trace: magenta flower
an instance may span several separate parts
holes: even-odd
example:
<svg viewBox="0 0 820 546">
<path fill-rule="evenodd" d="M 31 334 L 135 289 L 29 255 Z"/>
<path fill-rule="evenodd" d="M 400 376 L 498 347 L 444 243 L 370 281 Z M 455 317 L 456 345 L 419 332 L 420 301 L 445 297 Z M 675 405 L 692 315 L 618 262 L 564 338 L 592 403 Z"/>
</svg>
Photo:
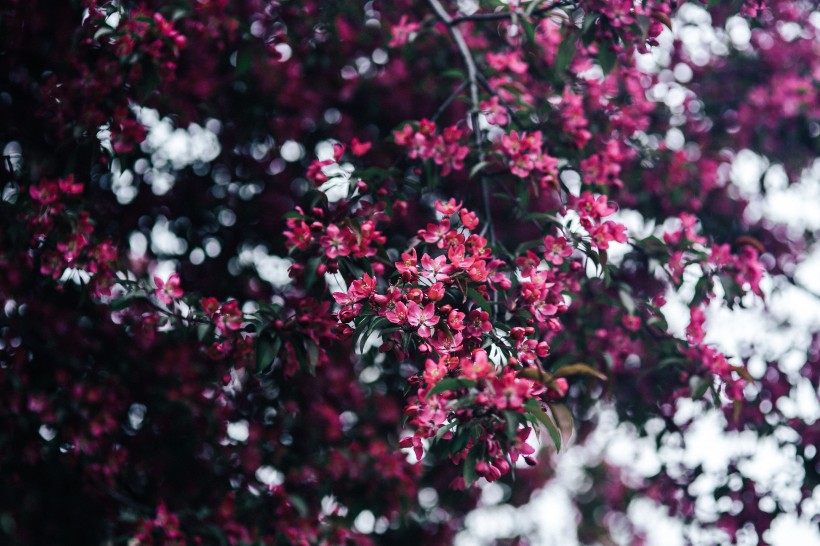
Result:
<svg viewBox="0 0 820 546">
<path fill-rule="evenodd" d="M 172 304 L 173 299 L 180 298 L 184 293 L 180 286 L 180 279 L 179 274 L 175 273 L 170 276 L 168 280 L 164 282 L 158 277 L 154 275 L 154 281 L 156 285 L 155 294 L 159 300 L 168 305 Z"/>
<path fill-rule="evenodd" d="M 415 302 L 411 301 L 407 307 L 407 322 L 413 326 L 418 326 L 418 335 L 423 338 L 429 338 L 432 334 L 431 328 L 437 324 L 440 319 L 435 313 L 435 306 L 432 302 L 422 308 Z"/>
<path fill-rule="evenodd" d="M 401 325 L 407 322 L 408 314 L 408 308 L 403 302 L 399 301 L 395 303 L 395 307 L 385 313 L 385 316 L 390 322 Z M 415 305 L 418 307 L 414 302 L 411 302 L 411 305 Z"/>
<path fill-rule="evenodd" d="M 388 45 L 391 47 L 399 47 L 413 40 L 416 34 L 421 28 L 420 24 L 415 22 L 409 22 L 407 15 L 403 15 L 400 19 L 398 24 L 392 26 L 391 31 L 391 40 Z"/>
</svg>

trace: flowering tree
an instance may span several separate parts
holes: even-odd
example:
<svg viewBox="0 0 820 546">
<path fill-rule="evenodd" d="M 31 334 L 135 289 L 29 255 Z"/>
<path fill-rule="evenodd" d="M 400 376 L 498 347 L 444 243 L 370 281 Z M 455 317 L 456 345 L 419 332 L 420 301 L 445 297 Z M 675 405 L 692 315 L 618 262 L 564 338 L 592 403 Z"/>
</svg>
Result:
<svg viewBox="0 0 820 546">
<path fill-rule="evenodd" d="M 727 357 L 708 335 L 710 307 L 763 307 L 777 286 L 801 284 L 794 271 L 815 241 L 816 229 L 790 230 L 760 213 L 732 176 L 741 150 L 767 160 L 760 186 L 816 184 L 820 127 L 818 14 L 803 0 L 726 2 L 525 0 L 353 2 L 220 0 L 7 2 L 0 6 L 0 143 L 4 147 L 0 225 L 0 388 L 4 402 L 0 422 L 0 537 L 9 544 L 450 544 L 487 483 L 506 483 L 517 504 L 553 477 L 560 452 L 588 443 L 606 410 L 661 446 L 680 441 L 692 421 L 679 408 L 718 408 L 727 428 L 778 439 L 802 464 L 801 500 L 816 492 L 818 428 L 778 403 L 806 382 L 815 396 L 820 382 L 820 335 L 804 348 L 803 366 L 787 371 L 773 355 L 761 370 L 746 368 L 756 352 Z M 732 465 L 710 495 L 731 501 L 709 521 L 698 516 L 691 487 L 703 469 L 666 465 L 641 480 L 621 478 L 621 471 L 599 460 L 586 466 L 589 490 L 575 499 L 582 543 L 640 542 L 640 529 L 612 523 L 636 498 L 650 498 L 694 529 L 713 528 L 727 543 L 750 531 L 760 538 L 778 513 L 812 510 L 807 502 L 778 500 Z M 684 309 L 684 329 L 670 326 L 676 303 Z M 686 42 L 699 25 L 714 41 Z"/>
</svg>

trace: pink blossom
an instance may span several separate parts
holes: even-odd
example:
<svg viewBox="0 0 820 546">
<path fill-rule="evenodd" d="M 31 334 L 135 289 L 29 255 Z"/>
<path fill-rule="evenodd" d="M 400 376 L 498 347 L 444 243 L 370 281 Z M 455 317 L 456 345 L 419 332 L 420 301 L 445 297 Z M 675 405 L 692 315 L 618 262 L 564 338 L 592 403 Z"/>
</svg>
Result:
<svg viewBox="0 0 820 546">
<path fill-rule="evenodd" d="M 385 313 L 385 317 L 391 322 L 395 324 L 403 324 L 407 322 L 408 312 L 408 307 L 404 303 L 400 301 L 395 303 L 395 307 Z"/>
<path fill-rule="evenodd" d="M 424 308 L 420 307 L 416 302 L 412 301 L 407 305 L 407 321 L 410 325 L 418 327 L 418 335 L 423 338 L 429 338 L 432 334 L 431 328 L 439 322 L 440 318 L 435 313 L 435 305 L 432 303 L 427 304 Z"/>
<path fill-rule="evenodd" d="M 158 299 L 167 305 L 171 304 L 173 300 L 182 297 L 184 293 L 180 286 L 180 278 L 177 273 L 173 273 L 168 279 L 167 281 L 163 282 L 158 276 L 154 276 L 154 281 L 156 285 L 155 295 L 156 295 Z"/>
<path fill-rule="evenodd" d="M 435 209 L 442 214 L 449 216 L 453 214 L 457 213 L 462 206 L 462 202 L 457 203 L 454 198 L 450 198 L 446 203 L 442 201 L 436 201 L 434 205 Z"/>
<path fill-rule="evenodd" d="M 388 43 L 389 47 L 399 47 L 413 40 L 416 34 L 421 29 L 421 24 L 414 22 L 409 22 L 407 15 L 402 15 L 398 24 L 391 26 L 391 41 Z"/>
<path fill-rule="evenodd" d="M 482 350 L 478 350 L 473 353 L 472 358 L 462 358 L 460 362 L 461 366 L 462 374 L 466 378 L 478 381 L 488 376 L 493 370 L 493 365 L 488 359 L 486 352 Z"/>
<path fill-rule="evenodd" d="M 555 237 L 548 235 L 544 237 L 545 255 L 545 260 L 557 266 L 562 264 L 565 258 L 569 257 L 572 253 L 572 248 L 569 246 L 565 237 Z"/>
</svg>

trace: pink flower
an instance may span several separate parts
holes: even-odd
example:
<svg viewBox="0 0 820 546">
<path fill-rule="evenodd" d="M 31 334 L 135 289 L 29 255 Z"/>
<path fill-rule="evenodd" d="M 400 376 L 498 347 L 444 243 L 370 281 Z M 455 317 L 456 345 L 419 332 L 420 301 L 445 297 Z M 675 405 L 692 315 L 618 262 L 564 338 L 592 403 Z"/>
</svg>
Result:
<svg viewBox="0 0 820 546">
<path fill-rule="evenodd" d="M 366 141 L 363 142 L 354 137 L 351 141 L 351 149 L 352 153 L 356 156 L 361 156 L 367 153 L 371 149 L 372 145 L 370 142 Z"/>
<path fill-rule="evenodd" d="M 518 378 L 512 369 L 507 369 L 501 377 L 493 379 L 492 388 L 494 395 L 492 404 L 501 410 L 505 409 L 516 410 L 522 408 L 525 400 L 531 397 L 533 382 L 524 378 Z"/>
<path fill-rule="evenodd" d="M 612 221 L 608 221 L 603 224 L 592 229 L 590 233 L 593 241 L 598 248 L 604 250 L 608 248 L 610 242 L 626 243 L 627 239 L 625 226 Z"/>
<path fill-rule="evenodd" d="M 409 282 L 416 279 L 418 276 L 417 261 L 417 255 L 415 249 L 411 249 L 410 252 L 404 253 L 401 254 L 401 261 L 395 262 L 395 266 L 405 282 Z"/>
<path fill-rule="evenodd" d="M 738 257 L 736 261 L 737 273 L 735 277 L 736 282 L 742 286 L 748 283 L 753 293 L 762 297 L 763 295 L 759 285 L 765 271 L 765 267 L 759 260 L 759 255 L 757 249 L 749 245 L 745 245 L 740 248 Z"/>
<path fill-rule="evenodd" d="M 174 272 L 165 283 L 158 277 L 154 275 L 154 280 L 156 287 L 155 294 L 159 300 L 168 305 L 172 304 L 173 299 L 180 298 L 184 293 L 180 286 L 180 278 L 178 274 Z"/>
<path fill-rule="evenodd" d="M 535 449 L 526 441 L 532 429 L 530 427 L 519 429 L 509 451 L 510 459 L 514 463 L 518 460 L 519 456 L 523 456 L 525 459 L 535 453 Z"/>
<path fill-rule="evenodd" d="M 408 307 L 402 302 L 400 301 L 395 303 L 395 307 L 385 313 L 385 317 L 391 322 L 395 324 L 403 324 L 407 321 Z M 411 304 L 416 305 L 412 301 Z"/>
<path fill-rule="evenodd" d="M 630 331 L 635 332 L 639 329 L 641 325 L 641 321 L 640 317 L 633 315 L 625 315 L 622 319 L 622 323 L 625 328 Z"/>
<path fill-rule="evenodd" d="M 431 328 L 439 322 L 440 318 L 435 313 L 435 306 L 432 302 L 421 308 L 415 301 L 410 301 L 407 307 L 407 321 L 410 325 L 418 327 L 418 335 L 423 338 L 429 338 L 432 334 Z"/>
<path fill-rule="evenodd" d="M 355 301 L 359 301 L 367 298 L 374 293 L 376 284 L 376 279 L 365 273 L 362 279 L 353 281 L 350 286 L 349 293 L 351 297 Z"/>
<path fill-rule="evenodd" d="M 553 237 L 549 235 L 544 238 L 545 252 L 545 260 L 557 266 L 562 264 L 565 258 L 569 257 L 572 253 L 572 248 L 567 243 L 567 239 L 563 237 Z"/>
<path fill-rule="evenodd" d="M 462 358 L 461 363 L 462 375 L 467 378 L 477 381 L 486 377 L 493 371 L 493 365 L 488 359 L 486 351 L 478 350 L 473 353 L 472 358 Z"/>
<path fill-rule="evenodd" d="M 421 262 L 423 269 L 421 276 L 429 280 L 442 281 L 448 280 L 455 269 L 452 265 L 447 263 L 447 257 L 442 255 L 436 258 L 431 258 L 426 252 L 422 257 Z"/>
<path fill-rule="evenodd" d="M 440 354 L 447 354 L 454 353 L 462 349 L 463 336 L 458 331 L 453 335 L 448 334 L 442 329 L 438 329 L 433 337 L 428 339 L 428 343 L 432 346 L 434 350 Z"/>
<path fill-rule="evenodd" d="M 435 205 L 435 209 L 442 214 L 449 216 L 459 211 L 462 206 L 462 202 L 456 203 L 455 198 L 451 198 L 445 203 L 441 201 L 436 201 Z M 448 225 L 449 228 L 449 222 Z"/>
<path fill-rule="evenodd" d="M 423 374 L 424 381 L 431 387 L 447 376 L 448 370 L 448 366 L 443 362 L 448 359 L 446 357 L 438 362 L 431 359 L 427 359 L 425 365 L 425 371 Z"/>
<path fill-rule="evenodd" d="M 428 290 L 427 295 L 431 302 L 435 302 L 439 301 L 443 298 L 445 293 L 445 289 L 444 285 L 440 282 L 435 282 Z"/>
<path fill-rule="evenodd" d="M 481 111 L 485 114 L 488 123 L 503 127 L 509 123 L 509 116 L 506 108 L 499 103 L 498 97 L 494 96 L 489 100 L 481 102 L 480 107 Z"/>
<path fill-rule="evenodd" d="M 320 240 L 321 246 L 325 248 L 325 255 L 331 260 L 335 259 L 339 256 L 348 256 L 350 253 L 350 242 L 349 229 L 345 227 L 345 231 L 340 230 L 334 223 L 327 226 L 326 235 L 322 236 Z"/>
<path fill-rule="evenodd" d="M 416 34 L 421 28 L 420 24 L 415 22 L 409 22 L 407 16 L 403 15 L 398 24 L 391 26 L 391 40 L 388 45 L 390 47 L 399 47 L 413 40 Z"/>
<path fill-rule="evenodd" d="M 437 243 L 438 248 L 443 248 L 445 245 L 444 238 L 450 230 L 450 221 L 448 218 L 444 218 L 439 224 L 428 224 L 427 229 L 418 230 L 418 234 L 426 243 Z"/>
<path fill-rule="evenodd" d="M 609 204 L 606 196 L 602 195 L 596 197 L 591 193 L 585 192 L 576 200 L 575 207 L 582 219 L 582 224 L 586 227 L 599 220 L 616 212 L 617 208 Z"/>
<path fill-rule="evenodd" d="M 309 225 L 303 220 L 288 219 L 288 226 L 293 231 L 285 231 L 283 232 L 289 244 L 292 245 L 301 250 L 306 250 L 310 245 L 312 241 L 312 234 Z"/>
<path fill-rule="evenodd" d="M 424 452 L 423 445 L 420 438 L 414 435 L 415 436 L 409 436 L 401 439 L 398 445 L 402 448 L 413 448 L 415 456 L 419 461 L 422 457 Z"/>
<path fill-rule="evenodd" d="M 229 331 L 235 331 L 241 328 L 243 321 L 243 315 L 239 307 L 239 302 L 235 299 L 224 304 L 219 311 L 219 317 L 217 322 L 217 326 L 223 333 L 227 333 Z"/>
<path fill-rule="evenodd" d="M 477 215 L 473 212 L 469 211 L 465 209 L 461 209 L 460 216 L 462 223 L 467 229 L 471 230 L 475 230 L 479 225 L 479 221 Z"/>
<path fill-rule="evenodd" d="M 448 315 L 447 319 L 447 323 L 451 330 L 458 331 L 464 330 L 465 326 L 463 322 L 465 317 L 466 317 L 465 313 L 461 312 L 456 309 L 452 309 Z"/>
<path fill-rule="evenodd" d="M 470 310 L 469 319 L 466 328 L 467 334 L 472 337 L 479 337 L 483 334 L 492 330 L 492 325 L 489 321 L 489 315 L 487 312 L 476 309 Z"/>
</svg>

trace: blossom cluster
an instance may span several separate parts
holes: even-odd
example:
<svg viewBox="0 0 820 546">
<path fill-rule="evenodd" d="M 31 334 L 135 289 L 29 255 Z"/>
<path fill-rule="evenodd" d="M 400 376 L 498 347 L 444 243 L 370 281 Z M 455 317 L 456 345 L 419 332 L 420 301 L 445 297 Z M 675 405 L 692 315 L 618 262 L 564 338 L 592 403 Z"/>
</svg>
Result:
<svg viewBox="0 0 820 546">
<path fill-rule="evenodd" d="M 409 248 L 395 263 L 394 281 L 383 287 L 377 278 L 367 274 L 351 282 L 347 291 L 332 294 L 338 304 L 339 332 L 343 337 L 358 336 L 362 345 L 373 331 L 382 338 L 380 350 L 395 353 L 399 359 L 417 354 L 431 355 L 422 362 L 423 370 L 409 379 L 415 390 L 405 411 L 416 431 L 402 440 L 401 446 L 413 448 L 418 458 L 422 458 L 424 441 L 435 439 L 449 440 L 451 458 L 456 462 L 465 462 L 465 478 L 470 485 L 476 475 L 494 480 L 507 473 L 520 454 L 530 456 L 534 449 L 525 442 L 533 423 L 556 427 L 547 404 L 567 394 L 567 379 L 544 372 L 540 363 L 550 355 L 549 334 L 562 328 L 557 316 L 568 307 L 561 291 L 574 285 L 571 274 L 580 267 L 579 261 L 565 271 L 557 267 L 573 253 L 564 237 L 546 237 L 544 254 L 529 253 L 511 265 L 494 256 L 486 238 L 476 232 L 480 227 L 477 215 L 453 199 L 434 203 L 439 220 L 418 231 L 419 248 Z M 499 312 L 509 315 L 504 322 L 498 322 Z"/>
<path fill-rule="evenodd" d="M 30 198 L 32 202 L 22 219 L 31 237 L 30 242 L 31 249 L 39 254 L 39 272 L 56 280 L 64 276 L 67 270 L 81 271 L 88 275 L 93 286 L 93 293 L 98 297 L 107 296 L 114 279 L 118 256 L 117 249 L 110 240 L 99 241 L 95 234 L 90 212 L 78 207 L 84 187 L 83 183 L 75 182 L 73 174 L 57 179 L 44 179 L 28 187 L 28 194 L 19 198 L 24 199 Z"/>
</svg>

